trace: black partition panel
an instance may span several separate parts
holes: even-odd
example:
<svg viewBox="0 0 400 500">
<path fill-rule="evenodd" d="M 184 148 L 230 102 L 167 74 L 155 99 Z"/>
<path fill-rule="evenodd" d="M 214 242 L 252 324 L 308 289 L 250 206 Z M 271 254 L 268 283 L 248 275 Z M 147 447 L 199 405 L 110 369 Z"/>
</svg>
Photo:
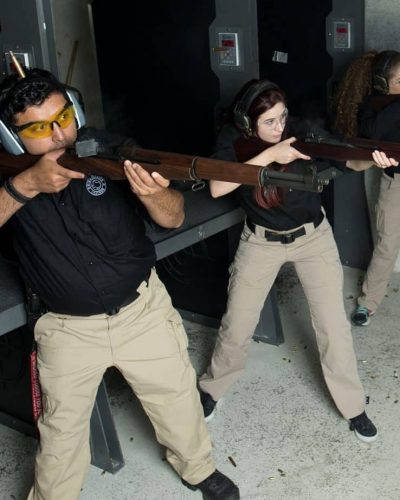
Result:
<svg viewBox="0 0 400 500">
<path fill-rule="evenodd" d="M 259 0 L 257 5 L 258 13 L 259 52 L 260 78 L 268 78 L 280 84 L 287 92 L 289 100 L 290 112 L 303 117 L 325 116 L 326 108 L 326 84 L 332 73 L 332 59 L 326 51 L 325 32 L 325 20 L 332 8 L 332 0 L 312 0 L 305 2 L 295 2 L 291 0 L 272 0 L 267 2 Z"/>
<path fill-rule="evenodd" d="M 214 126 L 214 110 L 219 98 L 219 83 L 210 65 L 208 28 L 215 17 L 215 0 L 203 0 L 199 2 L 155 0 L 148 2 L 133 2 L 96 0 L 92 5 L 99 71 L 103 98 L 106 125 L 108 129 L 135 137 L 144 148 L 207 156 L 212 153 L 215 139 Z M 159 272 L 171 295 L 175 306 L 220 318 L 225 306 L 227 279 L 229 260 L 228 235 L 223 232 L 169 257 L 157 265 Z"/>
<path fill-rule="evenodd" d="M 218 80 L 210 68 L 209 55 L 208 28 L 215 16 L 214 0 L 203 0 L 199 2 L 155 0 L 148 2 L 136 2 L 96 0 L 92 5 L 98 62 L 107 128 L 137 137 L 143 147 L 180 152 L 194 153 L 203 155 L 211 153 L 214 141 L 213 118 L 214 108 L 219 98 Z"/>
</svg>

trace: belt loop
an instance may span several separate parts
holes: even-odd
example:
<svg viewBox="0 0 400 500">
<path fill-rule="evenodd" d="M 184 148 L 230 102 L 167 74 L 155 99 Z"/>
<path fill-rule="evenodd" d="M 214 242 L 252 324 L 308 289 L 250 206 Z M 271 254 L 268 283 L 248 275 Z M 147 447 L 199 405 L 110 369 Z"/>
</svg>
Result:
<svg viewBox="0 0 400 500">
<path fill-rule="evenodd" d="M 247 226 L 250 230 L 252 232 L 255 234 L 256 232 L 256 228 L 254 223 L 247 217 L 246 218 L 246 224 Z"/>
</svg>

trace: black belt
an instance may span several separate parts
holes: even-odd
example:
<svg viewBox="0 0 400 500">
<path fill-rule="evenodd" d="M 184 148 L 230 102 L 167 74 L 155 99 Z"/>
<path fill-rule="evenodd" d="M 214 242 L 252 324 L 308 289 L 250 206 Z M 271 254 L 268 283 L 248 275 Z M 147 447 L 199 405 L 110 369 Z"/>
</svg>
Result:
<svg viewBox="0 0 400 500">
<path fill-rule="evenodd" d="M 288 244 L 294 242 L 297 238 L 306 234 L 305 226 L 303 226 L 298 229 L 291 232 L 286 233 L 282 234 L 272 232 L 266 229 L 264 231 L 264 236 L 267 241 L 277 241 L 283 244 Z M 314 227 L 316 228 L 320 225 L 324 218 L 324 213 L 320 211 L 318 215 L 313 222 Z M 248 218 L 246 218 L 246 223 L 250 230 L 254 233 L 256 232 L 256 225 Z"/>
<path fill-rule="evenodd" d="M 106 315 L 111 316 L 118 314 L 120 311 L 120 309 L 130 304 L 136 300 L 139 295 L 138 292 L 135 297 L 132 298 L 132 297 L 128 300 L 124 302 L 120 305 L 111 309 L 110 310 L 105 312 Z"/>
<path fill-rule="evenodd" d="M 136 292 L 134 296 L 131 296 L 125 301 L 117 307 L 115 307 L 105 312 L 106 315 L 111 316 L 118 314 L 120 311 L 120 309 L 130 304 L 136 300 L 139 296 L 139 292 Z M 146 276 L 145 280 L 148 286 L 150 275 L 150 271 L 147 277 Z"/>
</svg>

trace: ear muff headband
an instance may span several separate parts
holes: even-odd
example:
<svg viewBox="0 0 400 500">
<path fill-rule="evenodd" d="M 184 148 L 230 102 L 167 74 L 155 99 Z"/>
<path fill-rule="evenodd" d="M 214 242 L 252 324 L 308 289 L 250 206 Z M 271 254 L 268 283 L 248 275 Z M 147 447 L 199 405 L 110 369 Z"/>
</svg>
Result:
<svg viewBox="0 0 400 500">
<path fill-rule="evenodd" d="M 272 90 L 280 90 L 278 86 L 274 83 L 268 80 L 264 80 L 255 83 L 248 88 L 240 100 L 236 104 L 233 112 L 234 114 L 234 121 L 236 126 L 247 135 L 251 135 L 252 131 L 252 125 L 250 117 L 248 115 L 248 111 L 251 105 L 254 101 L 258 95 L 265 91 Z"/>
<path fill-rule="evenodd" d="M 26 153 L 24 146 L 18 135 L 11 129 L 0 119 L 0 139 L 1 143 L 6 151 L 11 154 L 16 155 L 20 155 Z M 72 103 L 74 107 L 75 113 L 76 124 L 78 129 L 84 126 L 86 122 L 85 116 L 81 106 L 74 92 L 70 89 L 66 89 L 65 92 L 67 97 Z"/>
<path fill-rule="evenodd" d="M 389 83 L 386 75 L 391 62 L 394 56 L 399 54 L 395 51 L 385 51 L 385 55 L 377 56 L 378 60 L 378 64 L 373 68 L 374 73 L 372 79 L 372 84 L 375 89 L 384 94 L 389 94 Z"/>
</svg>

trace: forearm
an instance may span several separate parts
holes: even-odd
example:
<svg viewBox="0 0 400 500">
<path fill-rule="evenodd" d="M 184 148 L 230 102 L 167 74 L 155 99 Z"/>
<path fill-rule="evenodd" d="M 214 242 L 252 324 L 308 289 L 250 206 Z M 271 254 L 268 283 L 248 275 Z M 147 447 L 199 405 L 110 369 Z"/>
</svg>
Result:
<svg viewBox="0 0 400 500">
<path fill-rule="evenodd" d="M 256 156 L 246 161 L 245 163 L 253 165 L 262 166 L 267 166 L 276 161 L 274 154 L 275 151 L 272 146 L 271 148 L 266 149 Z"/>
<path fill-rule="evenodd" d="M 209 185 L 211 194 L 213 198 L 217 198 L 223 196 L 232 192 L 238 188 L 241 184 L 240 183 L 228 182 L 224 181 L 210 180 Z M 266 166 L 274 162 L 273 151 L 267 149 L 261 153 L 245 162 L 246 164 L 253 165 L 262 166 Z"/>
<path fill-rule="evenodd" d="M 0 227 L 4 225 L 24 204 L 18 202 L 11 197 L 6 191 L 3 186 L 0 189 Z"/>
<path fill-rule="evenodd" d="M 31 169 L 27 169 L 8 181 L 10 184 L 9 188 L 13 188 L 16 194 L 26 198 L 23 203 L 16 199 L 3 186 L 0 190 L 0 227 L 6 223 L 18 210 L 24 206 L 25 203 L 40 193 L 31 186 Z"/>
<path fill-rule="evenodd" d="M 166 228 L 176 228 L 181 226 L 185 218 L 184 207 L 184 199 L 182 193 L 172 189 L 168 188 L 153 195 L 148 195 L 138 196 L 138 197 L 146 208 L 151 218 L 159 225 Z"/>
<path fill-rule="evenodd" d="M 217 198 L 225 195 L 232 192 L 240 186 L 240 184 L 236 183 L 222 181 L 210 180 L 209 185 L 211 195 L 213 198 Z"/>
<path fill-rule="evenodd" d="M 352 170 L 360 172 L 366 170 L 375 164 L 372 162 L 374 161 L 350 160 L 346 162 L 346 167 L 350 168 Z"/>
</svg>

